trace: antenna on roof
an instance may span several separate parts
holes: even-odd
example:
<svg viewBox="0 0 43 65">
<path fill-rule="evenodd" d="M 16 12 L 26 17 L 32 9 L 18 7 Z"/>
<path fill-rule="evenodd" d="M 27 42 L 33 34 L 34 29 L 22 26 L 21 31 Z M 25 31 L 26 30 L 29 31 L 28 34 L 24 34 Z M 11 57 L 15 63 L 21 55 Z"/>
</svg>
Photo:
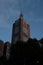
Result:
<svg viewBox="0 0 43 65">
<path fill-rule="evenodd" d="M 23 15 L 21 11 L 20 15 L 20 19 L 23 19 Z"/>
<path fill-rule="evenodd" d="M 23 3 L 21 1 L 23 0 L 19 0 L 20 12 L 20 17 L 23 17 L 22 5 L 21 3 Z"/>
</svg>

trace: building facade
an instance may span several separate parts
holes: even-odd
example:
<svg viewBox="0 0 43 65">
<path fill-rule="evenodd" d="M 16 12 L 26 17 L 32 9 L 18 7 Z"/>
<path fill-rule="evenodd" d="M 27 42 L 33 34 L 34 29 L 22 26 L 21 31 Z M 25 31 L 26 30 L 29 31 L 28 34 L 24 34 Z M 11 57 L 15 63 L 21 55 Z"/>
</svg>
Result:
<svg viewBox="0 0 43 65">
<path fill-rule="evenodd" d="M 27 41 L 30 37 L 30 25 L 28 24 L 27 23 L 23 18 L 23 15 L 21 14 L 18 20 L 17 19 L 13 25 L 12 36 L 12 43 L 16 43 L 18 41 Z"/>
<path fill-rule="evenodd" d="M 4 57 L 7 59 L 9 59 L 10 55 L 10 49 L 11 45 L 10 42 L 6 42 L 4 45 Z"/>
<path fill-rule="evenodd" d="M 4 43 L 1 39 L 0 42 L 0 57 L 4 56 L 3 55 L 4 47 Z"/>
</svg>

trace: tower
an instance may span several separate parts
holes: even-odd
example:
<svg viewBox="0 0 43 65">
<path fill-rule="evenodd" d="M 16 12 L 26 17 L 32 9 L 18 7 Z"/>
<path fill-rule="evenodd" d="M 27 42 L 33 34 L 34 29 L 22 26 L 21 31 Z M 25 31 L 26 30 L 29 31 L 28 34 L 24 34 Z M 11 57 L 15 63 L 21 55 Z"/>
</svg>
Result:
<svg viewBox="0 0 43 65">
<path fill-rule="evenodd" d="M 21 12 L 19 19 L 14 22 L 16 23 L 13 24 L 12 37 L 12 43 L 16 43 L 18 41 L 27 41 L 30 37 L 30 25 L 28 24 L 27 23 L 23 18 L 23 14 Z"/>
</svg>

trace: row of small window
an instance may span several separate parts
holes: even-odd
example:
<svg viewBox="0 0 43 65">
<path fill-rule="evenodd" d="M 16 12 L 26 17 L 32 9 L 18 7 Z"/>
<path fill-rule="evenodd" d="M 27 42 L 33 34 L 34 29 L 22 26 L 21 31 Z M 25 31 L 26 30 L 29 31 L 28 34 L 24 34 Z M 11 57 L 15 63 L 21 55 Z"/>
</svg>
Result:
<svg viewBox="0 0 43 65">
<path fill-rule="evenodd" d="M 23 26 L 28 29 L 29 25 L 25 22 L 23 22 Z"/>
<path fill-rule="evenodd" d="M 19 32 L 19 27 L 16 27 L 14 31 L 14 35 L 15 34 Z M 23 26 L 23 31 L 24 33 L 28 33 L 28 30 L 24 27 Z"/>
<path fill-rule="evenodd" d="M 23 41 L 27 41 L 29 39 L 27 37 L 23 35 Z M 19 36 L 16 36 L 14 40 L 15 44 L 19 39 Z"/>
</svg>

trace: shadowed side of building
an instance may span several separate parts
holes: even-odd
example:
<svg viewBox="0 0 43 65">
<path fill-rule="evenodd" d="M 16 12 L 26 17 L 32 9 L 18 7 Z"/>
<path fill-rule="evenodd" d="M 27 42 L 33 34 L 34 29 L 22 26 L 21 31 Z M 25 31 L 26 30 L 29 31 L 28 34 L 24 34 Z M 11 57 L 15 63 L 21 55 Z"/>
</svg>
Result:
<svg viewBox="0 0 43 65">
<path fill-rule="evenodd" d="M 3 55 L 4 49 L 4 43 L 1 39 L 0 42 L 0 57 L 4 56 Z"/>
</svg>

